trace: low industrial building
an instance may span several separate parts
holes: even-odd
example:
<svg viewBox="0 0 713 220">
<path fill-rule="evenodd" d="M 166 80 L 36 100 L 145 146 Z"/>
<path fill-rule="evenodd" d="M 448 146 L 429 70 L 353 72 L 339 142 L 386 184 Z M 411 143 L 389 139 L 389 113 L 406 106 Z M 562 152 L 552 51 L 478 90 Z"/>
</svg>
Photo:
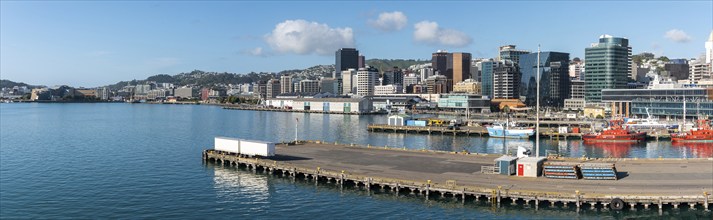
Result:
<svg viewBox="0 0 713 220">
<path fill-rule="evenodd" d="M 584 109 L 586 101 L 582 98 L 572 98 L 570 99 L 565 99 L 564 102 L 564 109 L 567 110 L 574 110 L 581 111 Z"/>
<path fill-rule="evenodd" d="M 467 110 L 471 112 L 481 112 L 484 110 L 490 110 L 490 100 L 485 98 L 481 95 L 467 94 L 453 93 L 448 94 L 441 94 L 439 99 L 437 103 L 439 109 L 458 111 L 463 110 Z"/>
<path fill-rule="evenodd" d="M 370 100 L 365 98 L 317 98 L 309 99 L 303 98 L 299 98 L 292 101 L 292 109 L 296 110 L 313 111 L 317 111 L 335 113 L 368 113 L 372 112 L 372 104 Z"/>
<path fill-rule="evenodd" d="M 701 115 L 713 115 L 713 88 L 655 88 L 651 89 L 606 89 L 602 90 L 602 102 L 611 106 L 612 111 L 612 115 L 617 115 L 647 117 L 647 109 L 652 116 L 664 119 L 679 119 L 683 117 L 684 113 L 684 102 L 686 103 L 685 112 L 686 118 L 694 119 Z"/>
<path fill-rule="evenodd" d="M 414 105 L 423 101 L 419 96 L 413 95 L 406 96 L 386 95 L 380 96 L 370 96 L 364 97 L 370 99 L 373 106 L 373 109 L 378 110 L 383 109 L 387 110 L 394 109 L 398 109 L 403 110 L 408 109 L 412 109 Z"/>
<path fill-rule="evenodd" d="M 584 107 L 584 115 L 585 117 L 594 118 L 603 118 L 605 114 L 605 108 L 602 107 L 589 105 Z"/>
</svg>

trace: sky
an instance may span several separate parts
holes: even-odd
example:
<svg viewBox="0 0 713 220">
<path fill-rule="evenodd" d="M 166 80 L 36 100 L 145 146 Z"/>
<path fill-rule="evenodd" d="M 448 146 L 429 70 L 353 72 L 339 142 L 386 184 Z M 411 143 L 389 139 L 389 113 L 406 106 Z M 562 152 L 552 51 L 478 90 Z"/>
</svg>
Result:
<svg viewBox="0 0 713 220">
<path fill-rule="evenodd" d="M 0 1 L 0 78 L 37 85 L 65 85 L 91 87 L 112 84 L 123 80 L 142 79 L 155 74 L 174 74 L 196 70 L 239 73 L 280 71 L 334 63 L 334 50 L 343 47 L 356 47 L 366 58 L 401 59 L 430 59 L 431 53 L 441 49 L 451 52 L 470 52 L 475 59 L 496 57 L 498 45 L 514 44 L 520 49 L 536 51 L 539 43 L 542 51 L 570 52 L 570 58 L 583 57 L 584 49 L 604 34 L 628 38 L 634 54 L 647 51 L 673 58 L 695 58 L 704 52 L 704 44 L 713 28 L 713 1 L 704 1 L 578 1 L 574 2 L 552 1 L 350 1 L 342 2 L 320 1 L 123 1 Z"/>
</svg>

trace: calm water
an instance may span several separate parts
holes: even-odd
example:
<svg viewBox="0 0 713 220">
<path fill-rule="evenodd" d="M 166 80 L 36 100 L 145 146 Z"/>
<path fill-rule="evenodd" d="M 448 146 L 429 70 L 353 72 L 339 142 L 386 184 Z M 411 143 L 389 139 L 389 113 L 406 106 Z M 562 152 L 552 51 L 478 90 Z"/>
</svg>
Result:
<svg viewBox="0 0 713 220">
<path fill-rule="evenodd" d="M 545 218 L 657 217 L 657 211 L 615 212 L 586 210 L 578 213 L 560 208 L 535 210 L 531 208 L 515 207 L 494 208 L 486 204 L 476 203 L 461 204 L 456 200 L 425 201 L 420 197 L 372 193 L 329 186 L 316 186 L 311 183 L 203 164 L 200 157 L 201 150 L 211 146 L 214 135 L 276 141 L 294 140 L 295 118 L 299 118 L 297 138 L 387 146 L 490 153 L 504 153 L 507 146 L 532 145 L 529 141 L 503 141 L 488 138 L 368 133 L 365 126 L 369 123 L 384 123 L 385 116 L 353 116 L 224 110 L 213 106 L 125 104 L 0 104 L 0 218 L 154 218 L 237 218 L 241 217 L 264 218 L 310 218 L 322 216 L 368 219 L 373 218 L 530 218 L 534 216 Z M 654 142 L 632 146 L 588 146 L 576 141 L 562 142 L 542 140 L 543 150 L 555 150 L 565 155 L 599 157 L 711 157 L 713 146 L 672 146 L 667 142 Z M 710 218 L 710 213 L 682 209 L 665 211 L 663 215 Z"/>
</svg>

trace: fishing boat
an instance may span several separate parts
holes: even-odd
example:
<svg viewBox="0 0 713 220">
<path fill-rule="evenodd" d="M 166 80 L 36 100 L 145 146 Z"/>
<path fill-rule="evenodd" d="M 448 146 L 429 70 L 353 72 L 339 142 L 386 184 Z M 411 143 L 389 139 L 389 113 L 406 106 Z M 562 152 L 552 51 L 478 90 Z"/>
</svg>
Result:
<svg viewBox="0 0 713 220">
<path fill-rule="evenodd" d="M 530 128 L 520 127 L 516 126 L 515 122 L 507 122 L 505 123 L 495 123 L 487 128 L 488 133 L 490 137 L 509 138 L 528 138 L 534 134 L 534 129 Z"/>
<path fill-rule="evenodd" d="M 697 127 L 689 131 L 684 133 L 674 134 L 671 135 L 671 138 L 674 143 L 678 142 L 685 143 L 713 143 L 713 129 L 711 129 L 710 120 L 708 119 L 698 119 L 697 122 Z"/>
<path fill-rule="evenodd" d="M 609 122 L 609 127 L 605 129 L 599 133 L 591 133 L 583 135 L 582 138 L 585 143 L 610 142 L 635 142 L 633 143 L 644 141 L 646 137 L 646 133 L 640 132 L 630 131 L 623 126 L 624 122 L 622 119 L 614 119 Z"/>
</svg>

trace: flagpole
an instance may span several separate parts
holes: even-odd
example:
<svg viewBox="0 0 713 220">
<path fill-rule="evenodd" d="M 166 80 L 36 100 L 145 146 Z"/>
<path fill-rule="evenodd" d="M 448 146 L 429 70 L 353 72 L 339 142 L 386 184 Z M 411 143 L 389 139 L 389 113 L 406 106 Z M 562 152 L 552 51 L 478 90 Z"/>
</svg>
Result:
<svg viewBox="0 0 713 220">
<path fill-rule="evenodd" d="M 540 96 L 540 45 L 538 44 L 537 65 L 536 81 L 537 85 L 537 89 L 536 108 L 536 151 L 536 157 L 539 157 L 539 147 L 540 143 L 539 138 L 540 140 L 539 127 L 539 120 Z"/>
</svg>

